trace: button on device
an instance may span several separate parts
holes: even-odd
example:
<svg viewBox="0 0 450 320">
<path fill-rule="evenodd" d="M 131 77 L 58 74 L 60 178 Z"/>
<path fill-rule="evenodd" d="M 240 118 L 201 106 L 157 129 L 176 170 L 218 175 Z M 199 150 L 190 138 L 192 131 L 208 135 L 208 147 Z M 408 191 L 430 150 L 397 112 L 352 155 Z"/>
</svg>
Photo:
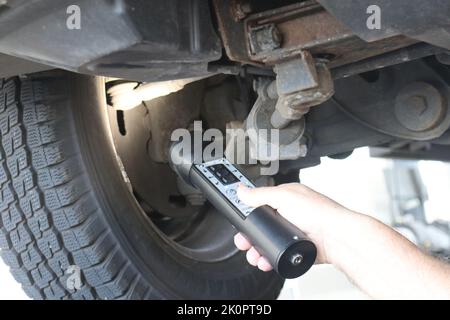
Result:
<svg viewBox="0 0 450 320">
<path fill-rule="evenodd" d="M 238 180 L 233 174 L 229 173 L 228 173 L 220 178 L 220 180 L 226 185 L 234 183 L 238 181 Z"/>
<path fill-rule="evenodd" d="M 226 191 L 227 195 L 232 196 L 236 195 L 237 193 L 238 192 L 234 189 L 231 188 Z"/>
<path fill-rule="evenodd" d="M 213 165 L 208 167 L 208 170 L 212 173 L 213 173 L 215 177 L 221 181 L 224 185 L 228 185 L 233 183 L 239 181 L 236 176 L 235 176 L 227 169 L 225 165 L 221 164 L 216 164 L 218 165 Z"/>
</svg>

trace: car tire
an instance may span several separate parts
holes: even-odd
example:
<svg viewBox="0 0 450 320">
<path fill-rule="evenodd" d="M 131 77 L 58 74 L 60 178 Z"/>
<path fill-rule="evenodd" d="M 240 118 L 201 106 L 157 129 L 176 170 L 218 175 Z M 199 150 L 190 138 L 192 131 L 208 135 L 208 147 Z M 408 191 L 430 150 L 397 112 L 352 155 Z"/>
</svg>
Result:
<svg viewBox="0 0 450 320">
<path fill-rule="evenodd" d="M 277 297 L 283 282 L 276 274 L 261 272 L 247 264 L 243 253 L 237 253 L 225 261 L 214 263 L 198 262 L 174 251 L 161 234 L 144 221 L 145 217 L 123 178 L 112 141 L 106 114 L 105 84 L 103 78 L 80 75 L 56 70 L 22 77 L 0 80 L 0 131 L 1 137 L 0 160 L 0 245 L 2 258 L 10 268 L 12 274 L 31 298 L 38 299 L 273 299 Z M 78 273 L 80 282 L 71 282 Z"/>
</svg>

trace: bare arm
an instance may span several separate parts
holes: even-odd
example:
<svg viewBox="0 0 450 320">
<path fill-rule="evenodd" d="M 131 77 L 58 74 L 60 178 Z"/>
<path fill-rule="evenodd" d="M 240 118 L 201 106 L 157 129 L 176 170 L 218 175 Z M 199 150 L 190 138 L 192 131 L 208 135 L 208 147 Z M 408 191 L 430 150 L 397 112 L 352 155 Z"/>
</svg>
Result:
<svg viewBox="0 0 450 320">
<path fill-rule="evenodd" d="M 450 265 L 440 261 L 420 251 L 414 244 L 392 229 L 375 219 L 352 211 L 300 184 L 289 184 L 276 187 L 261 188 L 253 190 L 242 188 L 238 191 L 241 200 L 253 206 L 267 204 L 275 208 L 278 212 L 305 232 L 317 246 L 319 252 L 318 263 L 331 263 L 341 270 L 362 290 L 372 297 L 378 299 L 450 299 Z M 253 265 L 257 266 L 262 270 L 267 271 L 272 268 L 268 263 L 251 245 L 242 235 L 236 235 L 235 244 L 242 250 L 247 250 L 247 260 Z"/>
</svg>

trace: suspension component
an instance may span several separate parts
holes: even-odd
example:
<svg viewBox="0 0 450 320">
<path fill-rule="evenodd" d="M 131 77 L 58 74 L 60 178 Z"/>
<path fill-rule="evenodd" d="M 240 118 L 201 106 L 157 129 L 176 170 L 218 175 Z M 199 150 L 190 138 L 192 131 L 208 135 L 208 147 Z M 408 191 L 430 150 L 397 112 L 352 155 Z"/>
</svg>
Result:
<svg viewBox="0 0 450 320">
<path fill-rule="evenodd" d="M 303 51 L 297 59 L 278 64 L 274 68 L 277 80 L 261 79 L 255 83 L 255 90 L 258 94 L 258 98 L 246 120 L 245 127 L 250 141 L 249 146 L 250 157 L 263 161 L 286 160 L 295 160 L 305 156 L 307 151 L 305 140 L 303 136 L 305 129 L 305 121 L 304 116 L 311 108 L 328 100 L 334 93 L 334 83 L 325 60 L 321 59 L 315 60 L 308 51 Z M 264 139 L 265 135 L 258 134 L 262 130 L 272 130 L 279 129 L 278 140 Z M 258 152 L 262 149 L 266 152 Z M 270 157 L 265 156 L 270 153 Z"/>
</svg>

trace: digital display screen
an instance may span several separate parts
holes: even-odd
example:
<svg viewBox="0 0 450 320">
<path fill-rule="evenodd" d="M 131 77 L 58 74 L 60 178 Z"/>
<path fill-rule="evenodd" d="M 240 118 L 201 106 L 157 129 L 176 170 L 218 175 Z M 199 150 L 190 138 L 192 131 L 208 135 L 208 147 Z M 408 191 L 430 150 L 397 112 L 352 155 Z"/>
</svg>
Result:
<svg viewBox="0 0 450 320">
<path fill-rule="evenodd" d="M 215 165 L 209 166 L 208 169 L 215 177 L 225 185 L 227 185 L 235 183 L 239 181 L 237 177 L 228 170 L 224 164 L 217 164 Z"/>
<path fill-rule="evenodd" d="M 240 216 L 244 219 L 255 209 L 247 205 L 238 198 L 237 191 L 240 182 L 250 188 L 255 188 L 254 184 L 247 178 L 231 163 L 226 158 L 222 158 L 209 161 L 202 164 L 194 164 L 194 167 L 198 174 L 200 174 L 221 196 L 220 198 L 226 201 L 227 205 L 231 205 Z"/>
</svg>

